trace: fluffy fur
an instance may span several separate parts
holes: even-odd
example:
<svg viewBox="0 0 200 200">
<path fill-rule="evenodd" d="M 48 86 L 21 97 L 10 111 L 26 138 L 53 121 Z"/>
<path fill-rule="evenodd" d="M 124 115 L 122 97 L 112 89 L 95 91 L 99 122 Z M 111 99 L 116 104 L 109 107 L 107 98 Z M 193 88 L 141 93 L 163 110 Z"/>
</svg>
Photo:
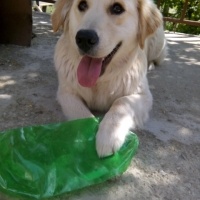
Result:
<svg viewBox="0 0 200 200">
<path fill-rule="evenodd" d="M 163 30 L 162 17 L 159 11 L 151 0 L 118 0 L 117 3 L 124 9 L 123 13 L 118 14 L 114 14 L 110 11 L 116 3 L 116 1 L 110 0 L 87 0 L 83 1 L 77 0 L 58 0 L 56 6 L 55 12 L 52 16 L 53 31 L 57 31 L 61 26 L 63 29 L 63 33 L 57 43 L 54 57 L 55 65 L 58 75 L 59 84 L 57 96 L 59 102 L 65 115 L 69 120 L 81 118 L 93 117 L 91 110 L 102 111 L 106 113 L 99 127 L 96 138 L 96 148 L 99 156 L 106 156 L 111 154 L 118 150 L 124 142 L 128 131 L 137 127 L 141 127 L 148 118 L 149 112 L 152 106 L 152 96 L 150 92 L 146 75 L 147 71 L 148 65 L 160 64 L 164 59 L 166 54 L 166 43 Z M 77 68 L 83 57 L 86 53 L 81 52 L 78 46 L 75 38 L 79 30 L 94 30 L 97 34 L 100 42 L 86 55 L 95 58 L 104 58 L 111 53 L 118 43 L 121 42 L 121 46 L 115 54 L 103 73 L 92 87 L 84 87 L 79 84 L 77 77 Z M 80 3 L 88 7 L 83 11 L 78 10 Z"/>
</svg>

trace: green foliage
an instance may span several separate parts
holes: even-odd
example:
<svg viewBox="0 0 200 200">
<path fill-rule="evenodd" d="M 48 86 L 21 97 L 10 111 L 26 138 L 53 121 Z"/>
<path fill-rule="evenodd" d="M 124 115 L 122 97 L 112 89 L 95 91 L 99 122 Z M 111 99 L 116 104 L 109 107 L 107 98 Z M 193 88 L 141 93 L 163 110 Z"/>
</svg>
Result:
<svg viewBox="0 0 200 200">
<path fill-rule="evenodd" d="M 47 6 L 47 10 L 45 11 L 49 14 L 52 14 L 55 8 L 53 7 L 55 6 Z"/>
<path fill-rule="evenodd" d="M 182 12 L 184 5 L 185 0 L 161 0 L 161 5 L 160 9 L 164 17 L 165 16 L 166 17 L 181 18 Z M 184 24 L 178 24 L 170 22 L 166 22 L 165 24 L 165 28 L 170 31 L 174 31 L 192 34 L 200 34 L 200 26 L 192 26 Z M 185 19 L 190 20 L 196 21 L 200 21 L 200 0 L 190 0 L 188 4 L 187 11 L 186 9 Z M 159 2 L 157 1 L 159 0 L 155 0 L 155 3 Z"/>
</svg>

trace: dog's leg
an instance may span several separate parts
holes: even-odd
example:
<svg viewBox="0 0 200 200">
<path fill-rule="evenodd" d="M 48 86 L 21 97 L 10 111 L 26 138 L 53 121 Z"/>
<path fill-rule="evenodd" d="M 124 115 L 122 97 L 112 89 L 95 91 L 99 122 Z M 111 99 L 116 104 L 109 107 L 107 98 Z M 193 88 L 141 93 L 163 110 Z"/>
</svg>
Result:
<svg viewBox="0 0 200 200">
<path fill-rule="evenodd" d="M 66 116 L 68 120 L 78 119 L 81 118 L 85 118 L 94 117 L 93 115 L 83 102 L 79 97 L 73 94 L 64 92 L 58 91 L 57 98 L 59 102 L 60 103 L 65 116 Z"/>
<path fill-rule="evenodd" d="M 100 124 L 99 129 L 97 133 L 96 140 L 96 146 L 97 152 L 100 157 L 107 156 L 112 154 L 120 148 L 123 144 L 129 131 L 132 127 L 134 129 L 137 127 L 141 127 L 146 120 L 148 119 L 148 115 L 150 110 L 152 106 L 152 96 L 148 88 L 146 88 L 146 91 L 142 91 L 136 94 L 133 94 L 129 96 L 122 97 L 118 99 L 114 102 L 112 106 L 105 116 Z"/>
<path fill-rule="evenodd" d="M 150 71 L 155 69 L 155 65 L 154 62 L 150 62 L 148 65 L 148 70 Z"/>
<path fill-rule="evenodd" d="M 155 55 L 153 54 L 151 54 L 151 59 L 148 58 L 148 69 L 150 70 L 154 70 L 156 66 L 158 66 L 162 64 L 167 56 L 168 51 L 167 42 L 165 38 L 164 39 L 162 49 L 159 49 L 159 53 Z M 149 51 L 153 51 L 151 47 Z M 153 47 L 153 44 L 152 47 L 156 49 L 156 47 Z"/>
<path fill-rule="evenodd" d="M 167 56 L 168 52 L 167 42 L 165 38 L 164 41 L 164 43 L 159 55 L 155 60 L 156 65 L 161 65 L 164 61 Z"/>
</svg>

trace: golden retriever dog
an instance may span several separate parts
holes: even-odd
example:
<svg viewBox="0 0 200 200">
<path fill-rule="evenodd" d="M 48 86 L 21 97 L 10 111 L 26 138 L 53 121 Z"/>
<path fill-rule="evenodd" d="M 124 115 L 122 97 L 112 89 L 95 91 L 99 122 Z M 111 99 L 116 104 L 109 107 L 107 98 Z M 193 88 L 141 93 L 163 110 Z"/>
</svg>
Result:
<svg viewBox="0 0 200 200">
<path fill-rule="evenodd" d="M 111 155 L 122 146 L 130 129 L 140 128 L 148 118 L 149 112 L 152 106 L 152 97 L 146 76 L 148 65 L 160 64 L 164 59 L 166 52 L 166 44 L 164 35 L 162 17 L 159 11 L 155 5 L 151 0 L 58 0 L 52 18 L 53 30 L 56 31 L 62 27 L 63 32 L 57 43 L 54 57 L 59 83 L 57 98 L 65 115 L 69 120 L 83 118 L 94 117 L 91 110 L 105 112 L 105 115 L 100 124 L 96 137 L 96 148 L 97 152 L 100 157 Z"/>
</svg>

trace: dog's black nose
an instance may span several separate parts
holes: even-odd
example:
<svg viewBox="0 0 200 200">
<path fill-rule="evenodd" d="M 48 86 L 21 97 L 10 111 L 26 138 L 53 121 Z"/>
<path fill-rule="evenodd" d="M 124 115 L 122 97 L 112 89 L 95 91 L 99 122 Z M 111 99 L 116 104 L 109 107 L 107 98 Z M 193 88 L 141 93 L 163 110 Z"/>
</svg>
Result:
<svg viewBox="0 0 200 200">
<path fill-rule="evenodd" d="M 80 50 L 81 50 L 86 53 L 90 51 L 94 46 L 98 44 L 99 40 L 99 38 L 97 34 L 94 30 L 79 30 L 77 33 L 76 38 L 76 42 Z"/>
</svg>

